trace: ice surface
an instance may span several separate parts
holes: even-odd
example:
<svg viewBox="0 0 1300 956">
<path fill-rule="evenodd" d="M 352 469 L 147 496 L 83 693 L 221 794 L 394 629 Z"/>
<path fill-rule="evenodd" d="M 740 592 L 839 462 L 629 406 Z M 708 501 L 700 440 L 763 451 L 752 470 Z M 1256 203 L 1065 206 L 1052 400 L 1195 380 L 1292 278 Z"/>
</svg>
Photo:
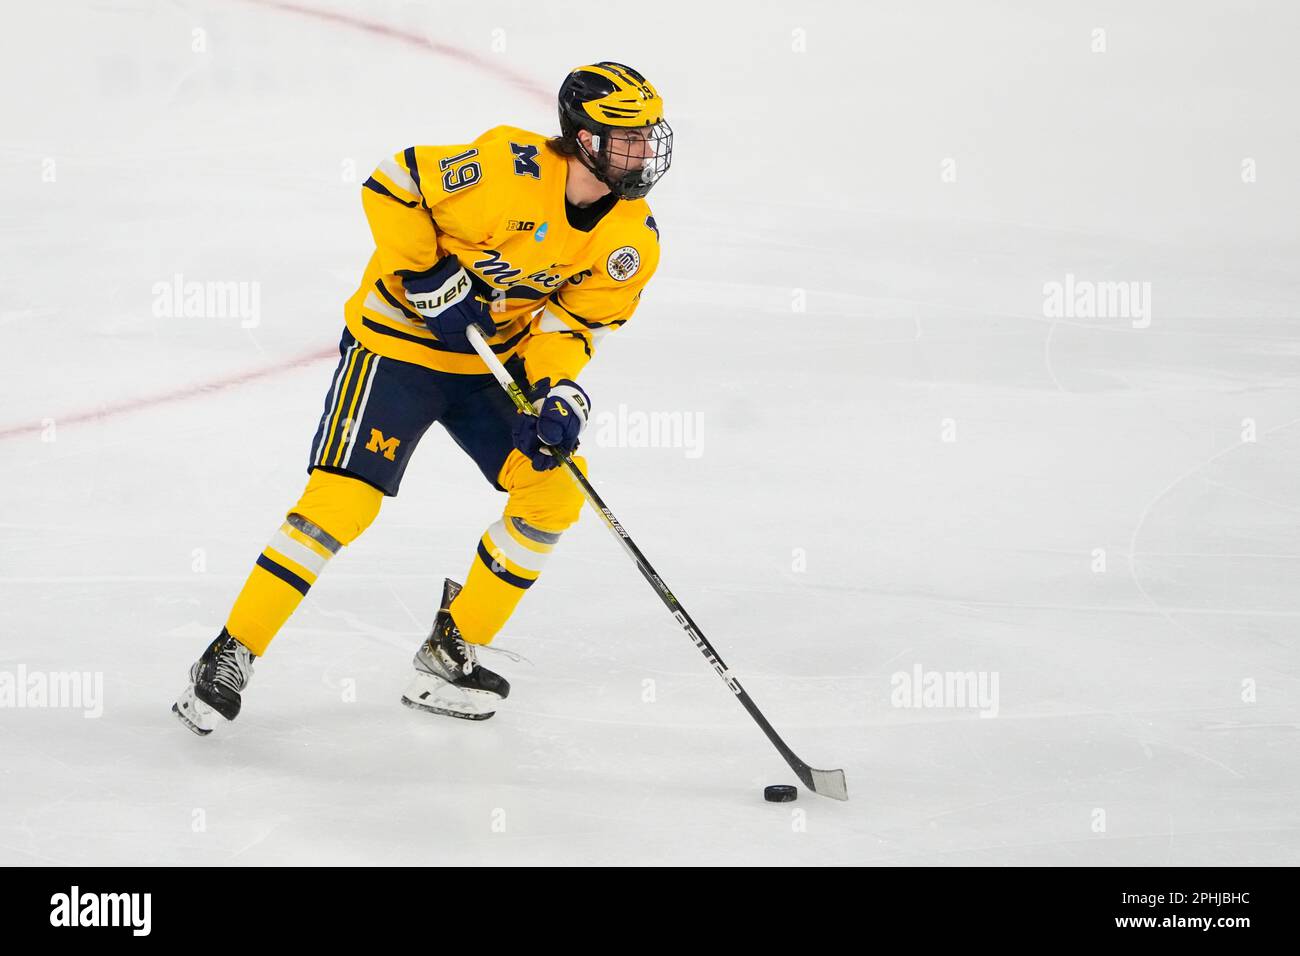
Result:
<svg viewBox="0 0 1300 956">
<path fill-rule="evenodd" d="M 1025 4 L 660 4 L 651 19 L 644 4 L 513 3 L 435 12 L 431 3 L 95 2 L 15 6 L 0 37 L 0 325 L 7 344 L 0 417 L 0 672 L 102 674 L 102 716 L 70 708 L 0 707 L 0 863 L 441 863 L 1293 864 L 1300 862 L 1296 624 L 1300 621 L 1300 249 L 1295 6 L 1087 4 L 1068 12 Z M 596 486 L 791 747 L 814 768 L 845 768 L 851 800 L 764 804 L 762 786 L 795 779 L 593 516 L 584 515 L 496 645 L 523 658 L 486 655 L 515 685 L 507 708 L 480 725 L 408 712 L 397 701 L 446 574 L 460 578 L 502 502 L 442 432 L 431 432 L 375 526 L 332 565 L 258 667 L 238 722 L 200 741 L 168 713 L 190 664 L 219 627 L 253 560 L 297 494 L 349 295 L 371 249 L 357 188 L 379 158 L 412 143 L 464 142 L 498 122 L 552 130 L 554 92 L 568 67 L 606 57 L 638 65 L 663 92 L 677 139 L 672 172 L 651 193 L 664 259 L 639 312 L 583 376 L 598 414 L 680 413 L 698 428 L 689 447 L 619 447 L 617 421 L 587 446 Z M 1150 283 L 1150 318 L 1047 316 L 1043 286 L 1067 279 Z M 185 280 L 257 283 L 260 321 L 157 316 L 156 285 Z M 996 677 L 996 708 L 898 706 L 897 684 L 919 670 Z"/>
</svg>

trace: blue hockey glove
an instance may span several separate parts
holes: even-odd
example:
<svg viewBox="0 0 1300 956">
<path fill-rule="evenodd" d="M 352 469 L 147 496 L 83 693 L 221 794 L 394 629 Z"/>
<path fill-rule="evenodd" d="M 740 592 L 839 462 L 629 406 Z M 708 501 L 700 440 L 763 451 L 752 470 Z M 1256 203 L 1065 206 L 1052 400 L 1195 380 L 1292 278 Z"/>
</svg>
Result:
<svg viewBox="0 0 1300 956">
<path fill-rule="evenodd" d="M 590 401 L 586 393 L 577 383 L 563 378 L 551 387 L 549 377 L 538 381 L 527 394 L 538 412 L 536 417 L 518 414 L 513 429 L 514 446 L 529 458 L 535 470 L 544 471 L 558 466 L 559 460 L 551 454 L 551 448 L 559 449 L 570 456 L 577 449 L 580 435 L 589 417 Z"/>
<path fill-rule="evenodd" d="M 468 326 L 476 325 L 487 338 L 494 334 L 495 324 L 490 315 L 490 306 L 476 290 L 473 278 L 454 255 L 446 255 L 431 268 L 421 273 L 400 272 L 408 303 L 423 317 L 426 327 L 451 351 L 473 353 L 466 334 Z"/>
</svg>

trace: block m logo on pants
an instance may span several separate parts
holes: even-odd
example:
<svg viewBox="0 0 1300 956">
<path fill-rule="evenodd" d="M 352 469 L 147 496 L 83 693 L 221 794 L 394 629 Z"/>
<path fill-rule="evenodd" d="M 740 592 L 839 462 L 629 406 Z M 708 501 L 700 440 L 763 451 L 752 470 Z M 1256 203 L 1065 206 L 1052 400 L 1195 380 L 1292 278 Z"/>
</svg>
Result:
<svg viewBox="0 0 1300 956">
<path fill-rule="evenodd" d="M 378 429 L 372 427 L 366 450 L 381 453 L 390 461 L 395 461 L 395 453 L 400 443 L 400 438 L 385 438 Z"/>
</svg>

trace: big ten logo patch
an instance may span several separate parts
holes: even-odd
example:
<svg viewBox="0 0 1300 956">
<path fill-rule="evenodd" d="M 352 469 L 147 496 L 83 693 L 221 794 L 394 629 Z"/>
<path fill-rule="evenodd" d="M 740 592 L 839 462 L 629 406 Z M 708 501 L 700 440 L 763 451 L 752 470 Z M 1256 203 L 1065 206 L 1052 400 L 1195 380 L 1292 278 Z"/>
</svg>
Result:
<svg viewBox="0 0 1300 956">
<path fill-rule="evenodd" d="M 536 227 L 536 222 L 532 220 L 516 220 L 512 219 L 508 220 L 507 231 L 533 231 Z"/>
<path fill-rule="evenodd" d="M 382 453 L 385 458 L 390 461 L 395 461 L 395 453 L 400 444 L 400 438 L 385 438 L 378 429 L 372 428 L 366 448 L 370 452 Z"/>
</svg>

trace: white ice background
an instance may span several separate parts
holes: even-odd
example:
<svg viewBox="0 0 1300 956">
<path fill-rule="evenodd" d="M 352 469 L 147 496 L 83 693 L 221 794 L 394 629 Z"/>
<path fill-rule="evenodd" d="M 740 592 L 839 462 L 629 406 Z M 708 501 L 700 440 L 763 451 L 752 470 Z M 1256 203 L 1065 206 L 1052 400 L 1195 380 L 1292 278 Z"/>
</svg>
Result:
<svg viewBox="0 0 1300 956">
<path fill-rule="evenodd" d="M 11 5 L 0 38 L 0 672 L 102 674 L 102 716 L 71 708 L 0 708 L 0 864 L 378 864 L 1297 864 L 1300 856 L 1296 624 L 1300 623 L 1300 142 L 1292 3 L 466 3 L 85 0 Z M 372 249 L 358 188 L 380 158 L 413 143 L 460 143 L 501 122 L 553 131 L 553 93 L 568 68 L 601 58 L 637 65 L 662 91 L 677 138 L 671 173 L 651 192 L 664 258 L 639 311 L 582 376 L 598 413 L 681 413 L 701 426 L 697 449 L 586 444 L 596 485 L 787 742 L 814 767 L 845 768 L 851 800 L 765 804 L 762 785 L 795 779 L 590 512 L 570 533 L 495 645 L 523 659 L 484 655 L 515 687 L 498 716 L 479 725 L 415 714 L 397 703 L 444 575 L 460 578 L 503 502 L 439 428 L 430 432 L 375 525 L 333 563 L 258 666 L 238 722 L 201 740 L 168 712 L 192 662 L 219 628 L 254 559 L 298 494 L 349 296 Z M 1045 315 L 1044 284 L 1075 279 L 1150 283 L 1150 319 Z M 157 316 L 154 288 L 177 277 L 258 284 L 260 318 Z M 895 685 L 915 669 L 997 676 L 998 709 L 896 706 Z"/>
</svg>

